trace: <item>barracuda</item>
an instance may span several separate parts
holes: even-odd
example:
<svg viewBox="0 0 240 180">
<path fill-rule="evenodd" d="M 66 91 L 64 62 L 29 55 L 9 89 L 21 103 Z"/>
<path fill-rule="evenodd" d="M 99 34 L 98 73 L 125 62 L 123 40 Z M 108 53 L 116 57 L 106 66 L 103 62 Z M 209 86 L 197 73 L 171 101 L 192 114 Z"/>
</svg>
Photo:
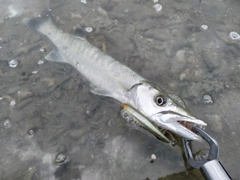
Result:
<svg viewBox="0 0 240 180">
<path fill-rule="evenodd" d="M 95 88 L 91 91 L 95 94 L 111 97 L 124 104 L 125 110 L 139 120 L 141 126 L 150 132 L 156 134 L 163 139 L 168 141 L 167 137 L 158 130 L 158 127 L 164 129 L 191 140 L 201 140 L 201 137 L 192 131 L 190 127 L 197 126 L 203 129 L 207 124 L 201 120 L 197 119 L 189 113 L 183 105 L 173 96 L 168 95 L 162 90 L 145 79 L 127 67 L 123 65 L 111 57 L 89 43 L 86 39 L 63 32 L 55 26 L 50 18 L 35 18 L 27 22 L 30 26 L 50 39 L 56 48 L 49 53 L 45 58 L 50 61 L 68 63 L 75 67 Z"/>
</svg>

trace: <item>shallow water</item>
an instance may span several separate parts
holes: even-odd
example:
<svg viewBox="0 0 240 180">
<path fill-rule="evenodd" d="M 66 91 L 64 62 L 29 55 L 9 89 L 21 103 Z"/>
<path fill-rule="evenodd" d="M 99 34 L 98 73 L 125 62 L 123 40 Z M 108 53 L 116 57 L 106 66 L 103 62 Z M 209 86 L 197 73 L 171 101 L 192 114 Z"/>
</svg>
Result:
<svg viewBox="0 0 240 180">
<path fill-rule="evenodd" d="M 206 131 L 216 139 L 220 148 L 220 160 L 233 178 L 237 180 L 240 175 L 238 164 L 240 157 L 239 153 L 240 147 L 239 141 L 240 79 L 240 40 L 230 32 L 240 33 L 239 1 L 192 1 L 186 2 L 179 0 L 146 1 L 108 0 L 96 1 L 90 0 L 82 1 L 58 1 L 54 0 L 45 2 L 35 0 L 30 2 L 26 0 L 21 1 L 28 6 L 19 9 L 16 15 L 9 13 L 6 9 L 14 2 L 1 0 L 0 37 L 0 130 L 1 134 L 0 143 L 0 171 L 1 179 L 81 179 L 85 180 L 94 179 L 199 179 L 203 179 L 200 172 L 189 167 L 185 163 L 180 138 L 177 147 L 166 144 L 126 123 L 120 116 L 120 104 L 112 99 L 91 94 L 89 84 L 71 65 L 47 62 L 44 58 L 54 47 L 48 39 L 23 24 L 23 19 L 41 14 L 44 9 L 51 9 L 56 25 L 61 29 L 72 34 L 74 28 L 82 28 L 86 37 L 90 42 L 144 77 L 157 84 L 168 92 L 174 93 L 182 97 L 188 108 L 196 117 L 209 123 Z M 17 68 L 9 67 L 8 61 L 13 60 L 18 60 Z M 152 153 L 156 155 L 156 161 L 150 163 Z M 155 4 L 160 4 L 163 8 L 157 12 Z M 93 31 L 87 33 L 87 27 L 91 27 Z"/>
</svg>

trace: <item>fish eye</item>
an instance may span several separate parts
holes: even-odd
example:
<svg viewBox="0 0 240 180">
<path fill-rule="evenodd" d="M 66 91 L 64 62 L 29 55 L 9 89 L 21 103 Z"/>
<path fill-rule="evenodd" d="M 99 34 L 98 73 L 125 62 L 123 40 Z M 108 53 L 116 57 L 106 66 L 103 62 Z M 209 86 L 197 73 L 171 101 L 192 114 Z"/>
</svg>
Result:
<svg viewBox="0 0 240 180">
<path fill-rule="evenodd" d="M 156 104 L 159 106 L 161 106 L 165 104 L 166 102 L 166 100 L 163 96 L 159 95 L 158 95 L 155 100 Z"/>
</svg>

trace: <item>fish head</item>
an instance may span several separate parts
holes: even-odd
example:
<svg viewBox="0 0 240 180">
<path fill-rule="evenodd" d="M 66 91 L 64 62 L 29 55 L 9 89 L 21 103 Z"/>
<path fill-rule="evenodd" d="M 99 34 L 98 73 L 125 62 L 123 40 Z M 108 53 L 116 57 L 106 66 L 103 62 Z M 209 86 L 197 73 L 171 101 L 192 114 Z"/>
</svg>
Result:
<svg viewBox="0 0 240 180">
<path fill-rule="evenodd" d="M 130 90 L 129 95 L 129 99 L 130 99 L 129 103 L 137 110 L 142 114 L 147 117 L 150 121 L 160 128 L 167 130 L 187 139 L 192 140 L 202 140 L 201 136 L 192 131 L 192 127 L 195 126 L 199 127 L 203 129 L 207 124 L 203 121 L 196 118 L 189 113 L 186 109 L 183 104 L 179 102 L 175 99 L 171 97 L 159 88 L 156 86 L 146 82 L 142 82 L 133 86 Z"/>
</svg>

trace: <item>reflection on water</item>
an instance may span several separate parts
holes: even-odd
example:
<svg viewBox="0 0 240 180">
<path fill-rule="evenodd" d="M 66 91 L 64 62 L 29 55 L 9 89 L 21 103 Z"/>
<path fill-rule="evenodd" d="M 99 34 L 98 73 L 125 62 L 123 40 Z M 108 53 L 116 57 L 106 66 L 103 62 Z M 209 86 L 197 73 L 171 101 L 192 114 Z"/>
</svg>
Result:
<svg viewBox="0 0 240 180">
<path fill-rule="evenodd" d="M 1 179 L 159 179 L 203 179 L 199 171 L 192 169 L 185 165 L 180 142 L 175 147 L 161 142 L 152 136 L 132 127 L 122 120 L 119 114 L 120 107 L 117 102 L 109 98 L 105 98 L 92 94 L 88 83 L 78 72 L 68 65 L 64 64 L 46 62 L 43 57 L 54 47 L 49 40 L 25 26 L 21 21 L 32 16 L 39 16 L 45 8 L 52 12 L 58 27 L 70 33 L 75 29 L 80 27 L 84 30 L 88 40 L 93 44 L 166 90 L 178 94 L 183 98 L 191 112 L 200 119 L 205 120 L 208 124 L 206 131 L 218 141 L 220 148 L 220 159 L 233 178 L 239 177 L 238 164 L 240 158 L 238 153 L 240 146 L 238 138 L 240 126 L 238 115 L 239 109 L 240 59 L 239 18 L 238 11 L 240 4 L 236 1 L 192 1 L 187 3 L 182 1 L 123 1 L 117 0 L 87 1 L 31 1 L 23 0 L 25 7 L 19 6 L 14 15 L 11 8 L 17 6 L 11 1 L 1 1 L 0 40 L 0 128 L 1 134 L 0 147 Z M 150 164 L 152 154 L 156 155 L 156 160 Z M 9 15 L 9 7 L 12 13 Z"/>
</svg>

